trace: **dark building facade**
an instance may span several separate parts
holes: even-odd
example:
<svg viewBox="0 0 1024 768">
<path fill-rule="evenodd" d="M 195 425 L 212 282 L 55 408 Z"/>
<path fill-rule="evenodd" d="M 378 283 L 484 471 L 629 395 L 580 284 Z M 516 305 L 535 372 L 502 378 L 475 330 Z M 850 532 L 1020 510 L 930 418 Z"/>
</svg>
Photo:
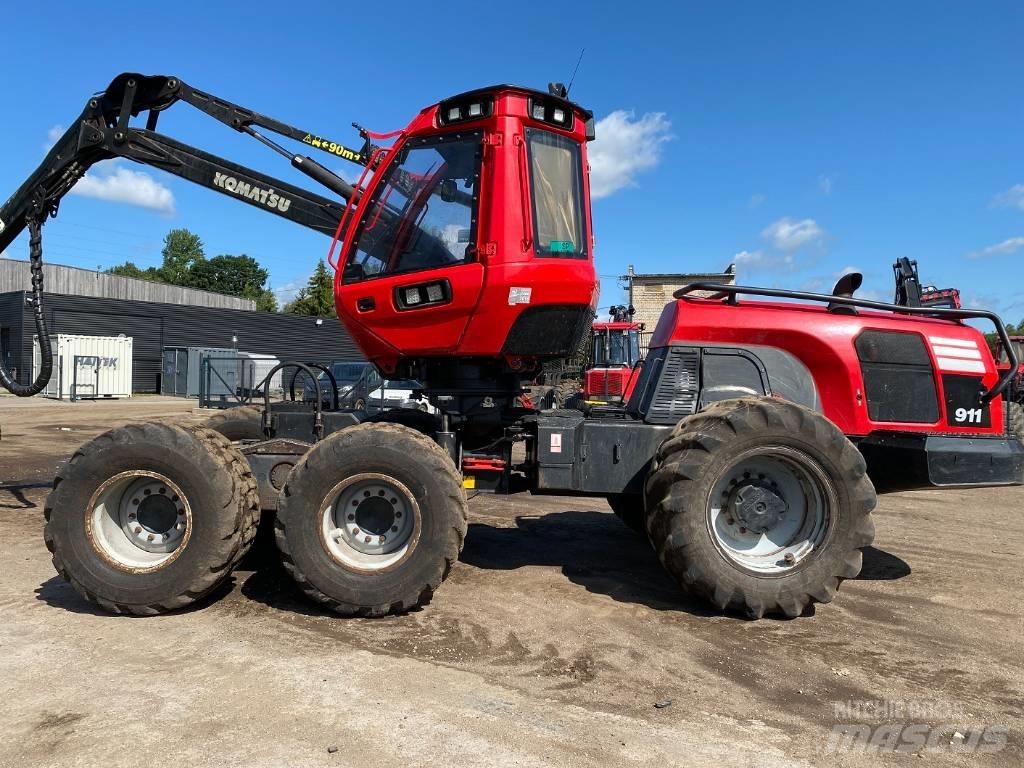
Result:
<svg viewBox="0 0 1024 768">
<path fill-rule="evenodd" d="M 47 294 L 43 301 L 50 334 L 123 335 L 133 337 L 133 391 L 143 393 L 160 392 L 161 352 L 165 346 L 235 347 L 243 351 L 275 355 L 281 359 L 328 363 L 334 360 L 361 360 L 362 355 L 338 320 L 233 309 L 57 294 Z M 35 327 L 32 308 L 24 291 L 0 293 L 0 358 L 8 370 L 16 369 L 19 382 L 29 383 L 32 371 L 32 352 Z"/>
</svg>

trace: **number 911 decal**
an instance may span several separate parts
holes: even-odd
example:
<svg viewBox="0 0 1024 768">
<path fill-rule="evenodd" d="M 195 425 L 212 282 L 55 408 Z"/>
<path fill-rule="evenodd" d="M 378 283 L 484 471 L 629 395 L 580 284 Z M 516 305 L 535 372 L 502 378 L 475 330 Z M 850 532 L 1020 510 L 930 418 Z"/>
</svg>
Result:
<svg viewBox="0 0 1024 768">
<path fill-rule="evenodd" d="M 943 375 L 942 381 L 945 394 L 946 418 L 948 426 L 987 428 L 991 426 L 991 416 L 989 406 L 980 402 L 985 389 L 980 378 L 968 376 L 950 375 Z"/>
</svg>

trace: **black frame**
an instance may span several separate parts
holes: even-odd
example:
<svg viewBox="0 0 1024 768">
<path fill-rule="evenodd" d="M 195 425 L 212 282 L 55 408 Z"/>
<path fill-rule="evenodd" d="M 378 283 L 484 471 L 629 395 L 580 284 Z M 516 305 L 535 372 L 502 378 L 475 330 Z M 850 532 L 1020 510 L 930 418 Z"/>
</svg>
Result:
<svg viewBox="0 0 1024 768">
<path fill-rule="evenodd" d="M 1007 345 L 1010 366 L 993 387 L 982 395 L 981 402 L 986 404 L 1005 391 L 1015 378 L 1019 364 L 1015 350 L 1011 347 L 1008 333 L 1001 319 L 994 313 L 986 310 L 925 307 L 913 307 L 850 297 L 789 290 L 731 285 L 712 282 L 693 282 L 673 292 L 673 298 L 680 299 L 691 298 L 690 294 L 701 291 L 714 293 L 709 297 L 692 297 L 702 300 L 711 301 L 724 299 L 726 304 L 736 307 L 739 303 L 737 297 L 741 294 L 819 302 L 835 305 L 858 307 L 903 314 L 958 319 L 984 319 L 992 322 L 1001 341 Z"/>
</svg>

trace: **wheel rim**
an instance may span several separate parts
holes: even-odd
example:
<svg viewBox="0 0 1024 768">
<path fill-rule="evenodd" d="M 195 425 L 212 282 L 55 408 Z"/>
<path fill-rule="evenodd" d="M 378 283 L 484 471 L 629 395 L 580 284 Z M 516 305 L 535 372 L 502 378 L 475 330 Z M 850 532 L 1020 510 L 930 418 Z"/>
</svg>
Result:
<svg viewBox="0 0 1024 768">
<path fill-rule="evenodd" d="M 783 575 L 803 567 L 825 544 L 833 529 L 837 502 L 834 487 L 818 463 L 802 451 L 783 446 L 770 446 L 751 450 L 739 456 L 715 481 L 707 507 L 708 528 L 718 549 L 729 562 L 743 569 L 765 575 Z"/>
<path fill-rule="evenodd" d="M 151 572 L 164 567 L 175 560 L 185 548 L 191 536 L 192 524 L 192 510 L 188 498 L 176 484 L 163 474 L 147 470 L 134 470 L 117 474 L 104 482 L 94 493 L 87 507 L 86 518 L 86 533 L 93 547 L 108 563 L 121 570 L 133 573 Z"/>
<path fill-rule="evenodd" d="M 377 473 L 362 473 L 346 479 L 331 490 L 321 507 L 321 541 L 328 554 L 337 562 L 348 569 L 360 571 L 385 571 L 395 568 L 411 555 L 420 538 L 421 518 L 419 505 L 408 487 L 393 477 Z"/>
</svg>

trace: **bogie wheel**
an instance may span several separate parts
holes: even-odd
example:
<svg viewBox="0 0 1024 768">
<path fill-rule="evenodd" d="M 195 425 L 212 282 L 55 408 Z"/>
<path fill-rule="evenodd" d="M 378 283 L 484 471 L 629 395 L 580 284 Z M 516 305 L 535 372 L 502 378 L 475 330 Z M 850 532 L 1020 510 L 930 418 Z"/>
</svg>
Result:
<svg viewBox="0 0 1024 768">
<path fill-rule="evenodd" d="M 263 408 L 256 406 L 241 406 L 224 410 L 212 416 L 206 421 L 205 426 L 223 435 L 233 442 L 248 440 L 254 440 L 261 441 L 265 439 L 262 420 Z"/>
<path fill-rule="evenodd" d="M 1024 443 L 1024 406 L 1019 402 L 1007 402 L 1009 428 L 1011 434 Z"/>
<path fill-rule="evenodd" d="M 285 568 L 309 597 L 343 615 L 376 616 L 404 612 L 428 602 L 460 554 L 467 529 L 467 504 L 459 473 L 447 453 L 425 435 L 399 424 L 365 423 L 333 434 L 313 447 L 292 470 L 283 495 L 276 526 L 277 541 Z"/>
<path fill-rule="evenodd" d="M 777 613 L 798 617 L 811 602 L 830 602 L 842 580 L 857 576 L 862 566 L 862 549 L 872 542 L 874 529 L 870 514 L 877 500 L 861 454 L 833 423 L 809 409 L 779 400 L 750 398 L 719 402 L 697 415 L 683 419 L 660 448 L 646 486 L 649 536 L 665 568 L 687 589 L 705 597 L 721 610 L 737 611 L 754 618 Z"/>
<path fill-rule="evenodd" d="M 629 494 L 616 494 L 606 497 L 609 505 L 616 516 L 628 527 L 637 533 L 646 534 L 646 524 L 643 498 L 639 495 Z"/>
<path fill-rule="evenodd" d="M 80 448 L 56 477 L 45 507 L 45 540 L 57 571 L 86 599 L 111 612 L 147 615 L 183 608 L 204 596 L 221 583 L 251 546 L 259 519 L 258 487 L 246 460 L 223 435 L 202 427 L 183 427 L 157 422 L 125 426 L 105 433 Z"/>
</svg>

